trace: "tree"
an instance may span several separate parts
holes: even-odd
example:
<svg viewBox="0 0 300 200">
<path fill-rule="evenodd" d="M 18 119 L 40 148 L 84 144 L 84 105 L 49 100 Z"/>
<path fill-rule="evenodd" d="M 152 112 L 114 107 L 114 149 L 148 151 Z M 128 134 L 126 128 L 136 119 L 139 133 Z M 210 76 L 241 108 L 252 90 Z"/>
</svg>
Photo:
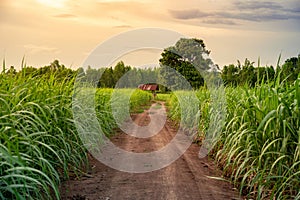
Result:
<svg viewBox="0 0 300 200">
<path fill-rule="evenodd" d="M 225 84 L 225 85 L 236 86 L 237 86 L 239 77 L 238 76 L 240 72 L 240 68 L 239 67 L 234 65 L 235 64 L 231 64 L 227 66 L 223 66 L 225 67 L 223 68 L 221 76 Z"/>
<path fill-rule="evenodd" d="M 297 78 L 300 72 L 300 55 L 299 53 L 298 57 L 293 57 L 286 60 L 282 67 L 282 75 L 281 73 L 282 79 L 286 79 L 285 78 L 290 82 L 294 82 Z"/>
<path fill-rule="evenodd" d="M 115 86 L 117 82 L 122 78 L 122 83 L 119 84 L 123 86 L 121 87 L 125 87 L 128 85 L 125 83 L 129 81 L 127 80 L 123 80 L 128 78 L 126 77 L 128 76 L 124 76 L 124 74 L 125 74 L 132 68 L 129 66 L 125 66 L 123 61 L 121 61 L 117 63 L 113 70 L 113 78 L 115 83 L 114 84 Z"/>
<path fill-rule="evenodd" d="M 204 85 L 204 81 L 203 76 L 211 70 L 213 65 L 212 61 L 208 57 L 210 51 L 206 50 L 203 40 L 198 39 L 194 38 L 192 39 L 182 38 L 173 46 L 169 47 L 165 49 L 161 55 L 162 56 L 160 60 L 162 81 L 166 85 L 172 86 L 174 88 L 180 88 L 181 86 L 175 71 L 179 72 L 191 85 L 195 89 L 199 88 L 199 87 Z"/>
<path fill-rule="evenodd" d="M 105 69 L 101 77 L 100 82 L 100 86 L 103 87 L 111 88 L 115 87 L 115 85 L 116 81 L 115 81 L 112 67 L 108 67 L 110 68 L 105 68 Z"/>
<path fill-rule="evenodd" d="M 104 68 L 96 69 L 91 68 L 91 66 L 88 66 L 87 71 L 86 69 L 85 75 L 83 79 L 85 81 L 88 83 L 92 84 L 94 86 L 99 85 L 99 79 L 104 70 Z"/>
</svg>

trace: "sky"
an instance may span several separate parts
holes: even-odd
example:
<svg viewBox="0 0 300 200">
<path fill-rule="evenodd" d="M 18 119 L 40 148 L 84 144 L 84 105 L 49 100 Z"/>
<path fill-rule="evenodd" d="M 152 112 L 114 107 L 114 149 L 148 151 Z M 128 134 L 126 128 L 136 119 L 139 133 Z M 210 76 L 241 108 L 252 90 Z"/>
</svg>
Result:
<svg viewBox="0 0 300 200">
<path fill-rule="evenodd" d="M 260 65 L 275 65 L 281 53 L 281 62 L 288 58 L 296 56 L 300 53 L 300 0 L 184 0 L 70 0 L 0 0 L 0 59 L 5 59 L 7 65 L 14 65 L 18 70 L 24 55 L 27 65 L 38 67 L 44 66 L 57 59 L 67 67 L 76 68 L 82 65 L 89 54 L 100 44 L 110 38 L 121 33 L 141 28 L 148 28 L 152 27 L 173 30 L 187 37 L 203 39 L 207 49 L 211 51 L 210 55 L 214 62 L 221 67 L 232 63 L 236 64 L 238 60 L 244 61 L 246 57 L 256 63 L 260 59 Z M 161 51 L 156 50 L 129 53 L 120 59 L 124 60 L 125 64 L 134 65 L 140 64 L 142 59 L 146 62 L 158 62 Z"/>
</svg>

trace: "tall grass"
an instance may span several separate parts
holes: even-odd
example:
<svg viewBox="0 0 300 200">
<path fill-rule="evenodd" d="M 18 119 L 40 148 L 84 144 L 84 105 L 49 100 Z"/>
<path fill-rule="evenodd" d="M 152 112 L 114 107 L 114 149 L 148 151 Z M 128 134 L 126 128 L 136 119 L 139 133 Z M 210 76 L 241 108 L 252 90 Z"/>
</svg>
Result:
<svg viewBox="0 0 300 200">
<path fill-rule="evenodd" d="M 250 88 L 246 86 L 233 88 L 231 87 L 226 88 L 227 113 L 225 125 L 212 152 L 225 173 L 233 182 L 236 187 L 240 188 L 240 193 L 250 198 L 263 199 L 300 199 L 300 75 L 297 80 L 291 85 L 284 82 L 280 82 L 280 76 L 275 83 L 262 83 L 253 88 Z M 196 92 L 198 98 L 200 103 L 199 107 L 200 117 L 198 136 L 195 140 L 201 143 L 205 136 L 209 126 L 211 118 L 212 104 L 210 96 L 210 92 L 203 88 Z M 180 107 L 175 95 L 171 95 L 169 102 L 170 117 L 175 120 L 180 120 Z"/>
<path fill-rule="evenodd" d="M 85 150 L 82 146 L 73 123 L 71 105 L 71 98 L 73 87 L 73 80 L 65 80 L 57 81 L 55 73 L 48 78 L 27 76 L 6 74 L 2 73 L 0 81 L 0 156 L 0 199 L 50 199 L 54 196 L 55 198 L 59 199 L 58 187 L 60 180 L 68 178 L 70 172 L 76 172 L 86 161 L 86 157 Z"/>
<path fill-rule="evenodd" d="M 126 118 L 131 116 L 126 115 L 132 112 L 136 112 L 140 107 L 145 105 L 149 103 L 152 98 L 152 94 L 148 92 L 137 89 L 120 89 L 100 88 L 102 89 L 97 89 L 96 94 L 96 110 L 99 123 L 104 134 L 109 135 L 113 133 L 113 129 L 118 127 L 115 118 L 116 117 L 118 118 L 119 122 L 123 122 Z M 115 116 L 113 115 L 112 108 L 112 104 L 115 108 Z M 115 98 L 111 99 L 114 92 L 116 94 Z M 127 108 L 127 103 L 128 104 L 128 111 Z"/>
<path fill-rule="evenodd" d="M 221 137 L 220 145 L 217 154 L 218 160 L 224 168 L 224 172 L 228 174 L 240 188 L 240 192 L 248 195 L 249 197 L 254 196 L 258 199 L 287 199 L 294 198 L 298 195 L 299 199 L 300 182 L 300 111 L 300 77 L 291 85 L 278 82 L 271 84 L 262 84 L 252 89 L 246 87 L 232 88 L 227 88 L 227 121 Z"/>
<path fill-rule="evenodd" d="M 0 199 L 60 199 L 59 188 L 61 181 L 69 178 L 70 174 L 76 174 L 81 172 L 82 167 L 87 164 L 87 152 L 76 129 L 75 123 L 72 110 L 72 96 L 74 92 L 74 85 L 75 79 L 74 75 L 67 76 L 63 80 L 58 72 L 50 72 L 44 75 L 32 74 L 28 76 L 20 73 L 16 74 L 8 74 L 4 73 L 0 74 L 0 187 Z M 98 121 L 103 125 L 106 134 L 111 134 L 113 129 L 116 125 L 112 116 L 109 102 L 113 89 L 98 89 L 95 96 Z M 139 106 L 149 100 L 149 94 L 137 90 L 131 100 L 131 107 Z M 123 91 L 123 95 L 128 95 L 128 91 Z"/>
<path fill-rule="evenodd" d="M 207 130 L 209 126 L 209 122 L 210 102 L 210 93 L 207 89 L 203 88 L 195 92 L 196 97 L 199 99 L 198 104 L 199 102 L 199 107 L 198 116 L 194 116 L 187 114 L 186 113 L 187 119 L 181 119 L 182 113 L 180 102 L 178 100 L 178 96 L 181 97 L 190 96 L 192 92 L 188 91 L 178 91 L 171 93 L 167 99 L 166 98 L 166 103 L 168 107 L 168 114 L 169 118 L 176 122 L 178 122 L 182 120 L 186 122 L 186 124 L 191 124 L 191 122 L 195 120 L 199 120 L 198 125 L 198 132 L 195 139 L 196 141 L 194 142 L 201 142 L 202 138 L 203 140 L 205 135 L 205 130 Z M 186 99 L 186 103 L 190 103 L 188 99 Z M 186 127 L 187 125 L 182 124 Z M 187 112 L 189 112 L 188 109 Z"/>
</svg>

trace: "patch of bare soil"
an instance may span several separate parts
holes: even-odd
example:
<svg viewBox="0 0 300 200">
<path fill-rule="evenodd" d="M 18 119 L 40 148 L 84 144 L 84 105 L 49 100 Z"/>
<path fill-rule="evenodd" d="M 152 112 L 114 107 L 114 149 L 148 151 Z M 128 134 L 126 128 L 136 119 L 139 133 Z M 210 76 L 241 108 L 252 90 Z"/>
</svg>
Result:
<svg viewBox="0 0 300 200">
<path fill-rule="evenodd" d="M 149 199 L 154 200 L 165 199 L 176 200 L 174 199 L 209 200 L 218 199 L 222 200 L 239 199 L 241 198 L 230 183 L 225 181 L 212 178 L 213 177 L 221 177 L 221 173 L 210 158 L 199 159 L 198 155 L 200 147 L 193 143 L 184 154 L 177 160 L 165 168 L 151 172 L 138 174 L 122 172 L 108 167 L 95 159 L 89 155 L 90 165 L 91 169 L 88 176 L 82 176 L 80 180 L 72 179 L 67 181 L 62 184 L 60 190 L 62 199 L 75 200 L 87 199 L 92 200 L 119 200 L 123 199 L 130 200 Z M 111 138 L 111 141 L 118 146 L 126 150 L 138 153 L 155 151 L 163 147 L 170 142 L 177 132 L 176 128 L 172 124 L 172 122 L 167 120 L 167 122 L 161 131 L 153 137 L 147 138 L 138 138 L 130 136 L 120 131 L 115 136 Z M 149 124 L 148 110 L 143 113 L 132 115 L 132 118 L 136 124 L 144 126 Z"/>
</svg>

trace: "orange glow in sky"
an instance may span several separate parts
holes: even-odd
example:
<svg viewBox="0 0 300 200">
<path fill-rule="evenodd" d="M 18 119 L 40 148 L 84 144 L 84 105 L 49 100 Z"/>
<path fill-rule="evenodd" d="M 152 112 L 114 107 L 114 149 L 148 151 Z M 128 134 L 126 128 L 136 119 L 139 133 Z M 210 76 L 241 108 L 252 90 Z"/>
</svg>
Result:
<svg viewBox="0 0 300 200">
<path fill-rule="evenodd" d="M 188 37 L 196 37 L 204 40 L 207 49 L 211 50 L 211 58 L 221 67 L 227 64 L 236 63 L 237 58 L 242 61 L 247 58 L 255 62 L 260 58 L 261 65 L 274 65 L 277 61 L 279 54 L 282 54 L 282 61 L 289 57 L 296 56 L 300 53 L 300 26 L 300 6 L 298 0 L 281 0 L 275 1 L 263 0 L 259 1 L 253 0 L 192 0 L 188 1 L 178 0 L 166 0 L 162 1 L 156 0 L 61 0 L 0 0 L 0 35 L 1 39 L 0 52 L 0 59 L 5 59 L 7 64 L 19 68 L 23 56 L 25 56 L 27 64 L 37 67 L 47 65 L 55 59 L 58 59 L 67 66 L 78 67 L 83 63 L 88 54 L 98 45 L 114 35 L 134 29 L 151 27 L 168 29 L 176 31 Z M 158 55 L 151 53 L 152 57 L 157 60 Z M 127 55 L 127 58 L 134 59 L 134 56 Z M 148 62 L 149 58 L 144 57 Z"/>
</svg>

